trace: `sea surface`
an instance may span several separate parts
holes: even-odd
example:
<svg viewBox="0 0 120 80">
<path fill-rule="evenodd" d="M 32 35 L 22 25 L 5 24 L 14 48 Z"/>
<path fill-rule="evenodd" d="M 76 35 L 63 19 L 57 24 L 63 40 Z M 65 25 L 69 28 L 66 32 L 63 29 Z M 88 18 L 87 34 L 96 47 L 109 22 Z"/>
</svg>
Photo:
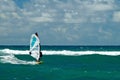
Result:
<svg viewBox="0 0 120 80">
<path fill-rule="evenodd" d="M 120 80 L 120 46 L 42 46 L 41 48 L 43 55 L 42 59 L 40 59 L 44 62 L 41 64 L 36 64 L 35 59 L 32 58 L 29 54 L 29 46 L 17 46 L 3 45 L 5 46 L 0 46 L 0 80 Z"/>
</svg>

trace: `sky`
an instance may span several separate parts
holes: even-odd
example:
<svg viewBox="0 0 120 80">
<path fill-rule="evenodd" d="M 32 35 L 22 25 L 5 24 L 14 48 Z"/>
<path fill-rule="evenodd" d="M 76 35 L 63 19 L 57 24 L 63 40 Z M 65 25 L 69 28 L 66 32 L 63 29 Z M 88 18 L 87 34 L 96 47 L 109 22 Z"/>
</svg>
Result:
<svg viewBox="0 0 120 80">
<path fill-rule="evenodd" d="M 0 45 L 29 45 L 30 38 L 32 33 L 38 32 L 40 39 L 42 45 L 120 45 L 120 4 L 120 0 L 0 0 Z"/>
</svg>

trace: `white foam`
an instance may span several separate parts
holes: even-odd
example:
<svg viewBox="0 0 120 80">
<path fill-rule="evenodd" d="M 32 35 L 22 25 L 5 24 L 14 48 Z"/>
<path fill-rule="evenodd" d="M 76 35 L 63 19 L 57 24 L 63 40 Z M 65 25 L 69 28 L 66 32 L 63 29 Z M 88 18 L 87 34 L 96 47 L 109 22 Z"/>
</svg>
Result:
<svg viewBox="0 0 120 80">
<path fill-rule="evenodd" d="M 6 49 L 2 49 L 4 50 L 0 50 L 0 62 L 3 63 L 18 64 L 30 65 L 34 65 L 37 63 L 34 61 L 24 61 L 19 59 L 14 56 L 14 55 L 29 54 L 29 50 L 16 50 Z M 42 51 L 43 55 L 64 55 L 73 56 L 88 55 L 96 54 L 103 55 L 116 56 L 120 55 L 120 51 L 70 51 L 66 50 L 60 51 L 48 51 L 44 50 Z"/>
<path fill-rule="evenodd" d="M 58 51 L 52 51 L 44 50 L 42 51 L 43 55 L 67 55 L 74 56 L 85 55 L 89 55 L 96 54 L 103 55 L 116 56 L 120 55 L 120 51 L 70 51 L 66 50 Z M 29 54 L 29 50 L 16 50 L 6 49 L 2 49 L 4 50 L 0 50 L 0 52 L 6 53 L 9 54 L 16 54 L 17 55 L 18 54 L 20 55 L 23 54 L 21 55 L 25 54 Z"/>
<path fill-rule="evenodd" d="M 34 61 L 27 61 L 21 60 L 15 57 L 14 54 L 28 54 L 28 51 L 12 50 L 8 49 L 2 49 L 4 50 L 0 50 L 0 52 L 2 52 L 0 56 L 0 62 L 3 63 L 17 64 L 20 64 L 29 65 L 27 64 L 31 65 L 35 65 L 37 63 Z"/>
<path fill-rule="evenodd" d="M 17 58 L 13 55 L 7 55 L 5 56 L 0 56 L 0 62 L 3 63 L 18 64 L 22 64 L 26 65 L 30 64 L 31 65 L 35 65 L 37 63 L 34 61 L 24 61 Z"/>
<path fill-rule="evenodd" d="M 103 55 L 116 56 L 120 55 L 120 51 L 68 51 L 65 50 L 61 51 L 43 51 L 43 54 L 48 55 L 69 55 L 74 56 L 85 55 L 89 55 L 96 54 Z"/>
<path fill-rule="evenodd" d="M 29 54 L 29 50 L 16 50 L 6 49 L 2 49 L 4 50 L 0 50 L 0 52 L 11 54 Z"/>
</svg>

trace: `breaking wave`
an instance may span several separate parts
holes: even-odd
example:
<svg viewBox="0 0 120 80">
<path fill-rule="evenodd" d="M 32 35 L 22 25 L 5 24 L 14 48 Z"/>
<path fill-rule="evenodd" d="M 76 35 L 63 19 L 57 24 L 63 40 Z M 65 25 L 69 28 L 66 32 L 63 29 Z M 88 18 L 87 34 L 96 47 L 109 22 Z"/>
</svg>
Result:
<svg viewBox="0 0 120 80">
<path fill-rule="evenodd" d="M 48 50 L 44 50 L 42 51 L 43 55 L 66 55 L 70 56 L 68 55 L 73 56 L 87 55 L 97 54 L 102 55 L 115 56 L 116 56 L 120 55 L 120 51 L 74 51 L 64 50 L 58 51 Z M 13 54 L 17 55 L 18 53 L 18 55 L 29 54 L 29 50 L 15 50 L 7 49 L 4 49 L 0 50 L 0 52 L 9 54 Z"/>
<path fill-rule="evenodd" d="M 37 63 L 34 61 L 27 61 L 21 60 L 15 57 L 15 55 L 29 55 L 29 50 L 17 50 L 7 49 L 3 49 L 1 50 L 0 51 L 0 62 L 3 63 L 18 64 L 30 65 L 34 65 Z M 73 56 L 77 56 L 88 55 L 97 54 L 102 55 L 115 56 L 119 56 L 120 55 L 120 51 L 71 51 L 67 50 L 57 51 L 44 50 L 42 51 L 43 55 L 60 55 Z"/>
<path fill-rule="evenodd" d="M 21 60 L 14 56 L 18 54 L 19 55 L 24 54 L 28 54 L 28 51 L 12 50 L 10 49 L 2 49 L 4 50 L 0 50 L 0 62 L 3 63 L 17 64 L 31 65 L 35 65 L 37 63 L 34 61 L 27 61 Z"/>
<path fill-rule="evenodd" d="M 0 56 L 0 60 L 2 63 L 6 63 L 17 64 L 22 64 L 26 65 L 30 64 L 31 65 L 35 65 L 37 63 L 34 61 L 27 61 L 21 60 L 17 58 L 13 55 L 7 55 L 5 56 Z"/>
</svg>

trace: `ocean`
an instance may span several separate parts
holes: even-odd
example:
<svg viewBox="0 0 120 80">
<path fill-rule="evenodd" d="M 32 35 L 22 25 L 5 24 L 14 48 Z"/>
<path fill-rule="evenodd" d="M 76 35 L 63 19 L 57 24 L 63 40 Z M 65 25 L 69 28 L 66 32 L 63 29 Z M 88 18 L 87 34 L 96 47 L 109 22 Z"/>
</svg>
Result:
<svg viewBox="0 0 120 80">
<path fill-rule="evenodd" d="M 3 45 L 5 46 L 0 46 L 0 80 L 120 80 L 120 46 L 49 46 L 45 45 L 41 47 L 43 55 L 42 59 L 40 59 L 44 62 L 41 64 L 36 64 L 35 60 L 29 55 L 29 46 L 17 46 Z"/>
</svg>

